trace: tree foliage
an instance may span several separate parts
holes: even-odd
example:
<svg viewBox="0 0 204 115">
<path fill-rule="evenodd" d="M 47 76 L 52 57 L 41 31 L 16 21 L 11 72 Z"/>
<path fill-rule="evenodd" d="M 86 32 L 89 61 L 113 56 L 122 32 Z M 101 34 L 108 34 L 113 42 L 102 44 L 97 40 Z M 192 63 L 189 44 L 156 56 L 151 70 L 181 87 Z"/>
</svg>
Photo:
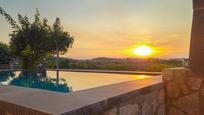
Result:
<svg viewBox="0 0 204 115">
<path fill-rule="evenodd" d="M 11 47 L 11 51 L 15 56 L 19 57 L 22 63 L 22 67 L 25 68 L 34 68 L 37 64 L 41 62 L 43 58 L 45 58 L 48 53 L 51 53 L 52 50 L 50 46 L 51 44 L 52 39 L 50 33 L 51 33 L 51 29 L 47 23 L 47 19 L 40 20 L 40 15 L 37 9 L 36 12 L 34 20 L 32 23 L 30 22 L 28 17 L 26 16 L 23 17 L 22 15 L 18 14 L 19 28 L 14 32 L 10 34 L 11 38 L 10 43 Z"/>
<path fill-rule="evenodd" d="M 2 7 L 0 7 L 0 14 L 5 17 L 5 18 L 9 24 L 10 24 L 13 29 L 18 29 L 19 28 L 17 24 L 16 25 L 16 21 L 14 21 L 12 17 L 7 13 L 4 11 Z"/>
<path fill-rule="evenodd" d="M 34 20 L 32 23 L 27 16 L 23 16 L 20 14 L 18 14 L 18 26 L 16 23 L 11 17 L 9 14 L 7 14 L 0 6 L 0 12 L 7 20 L 11 25 L 14 30 L 10 35 L 11 39 L 10 40 L 11 53 L 20 59 L 22 66 L 22 68 L 27 69 L 33 69 L 35 68 L 37 64 L 41 63 L 48 55 L 52 55 L 56 54 L 56 51 L 58 51 L 62 54 L 66 53 L 68 49 L 72 46 L 74 38 L 67 32 L 63 30 L 63 27 L 61 26 L 60 19 L 56 17 L 56 20 L 53 25 L 54 26 L 49 26 L 48 21 L 46 18 L 40 19 L 40 14 L 37 8 L 34 16 Z"/>
<path fill-rule="evenodd" d="M 99 70 L 110 70 L 129 71 L 141 71 L 156 72 L 160 72 L 165 68 L 171 68 L 180 67 L 184 67 L 184 66 L 183 62 L 179 59 L 148 59 L 130 58 L 104 58 L 106 57 L 98 58 L 81 60 L 77 59 L 63 58 L 61 56 L 60 61 L 60 63 L 59 64 L 61 69 L 87 69 L 94 70 L 92 69 Z M 55 57 L 50 57 L 46 59 L 47 63 L 47 68 L 56 68 L 55 61 L 56 60 Z"/>
<path fill-rule="evenodd" d="M 9 47 L 7 44 L 0 42 L 0 64 L 9 64 L 11 60 L 11 55 Z"/>
<path fill-rule="evenodd" d="M 56 20 L 53 25 L 51 35 L 53 40 L 51 41 L 55 42 L 51 44 L 53 44 L 52 49 L 53 47 L 53 52 L 51 53 L 55 54 L 57 53 L 56 50 L 58 47 L 58 51 L 59 50 L 61 54 L 63 54 L 67 52 L 68 48 L 72 46 L 74 39 L 68 32 L 64 31 L 59 18 L 56 18 Z"/>
</svg>

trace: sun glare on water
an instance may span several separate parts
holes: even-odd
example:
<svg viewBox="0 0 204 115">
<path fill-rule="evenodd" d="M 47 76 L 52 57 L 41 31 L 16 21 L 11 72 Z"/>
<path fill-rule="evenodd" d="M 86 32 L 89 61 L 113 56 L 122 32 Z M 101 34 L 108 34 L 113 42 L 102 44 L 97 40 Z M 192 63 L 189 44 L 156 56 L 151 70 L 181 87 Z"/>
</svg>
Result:
<svg viewBox="0 0 204 115">
<path fill-rule="evenodd" d="M 150 56 L 153 52 L 153 49 L 151 47 L 145 46 L 139 46 L 133 49 L 133 54 L 144 57 Z"/>
</svg>

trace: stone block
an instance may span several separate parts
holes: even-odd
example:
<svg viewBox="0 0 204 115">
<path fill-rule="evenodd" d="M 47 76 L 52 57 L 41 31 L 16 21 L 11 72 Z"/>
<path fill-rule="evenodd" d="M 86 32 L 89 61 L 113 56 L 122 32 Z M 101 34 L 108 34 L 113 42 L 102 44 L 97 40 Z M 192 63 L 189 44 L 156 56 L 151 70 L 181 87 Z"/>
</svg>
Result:
<svg viewBox="0 0 204 115">
<path fill-rule="evenodd" d="M 189 90 L 186 84 L 186 79 L 188 71 L 189 70 L 185 69 L 180 68 L 178 69 L 169 69 L 165 70 L 167 71 L 166 73 L 168 73 L 169 70 L 169 73 L 172 72 L 170 73 L 172 74 L 166 74 L 170 76 L 171 75 L 172 75 L 171 80 L 171 81 L 176 83 L 179 87 L 182 94 L 188 94 L 189 92 Z"/>
<path fill-rule="evenodd" d="M 100 115 L 109 115 L 109 111 L 105 111 Z"/>
<path fill-rule="evenodd" d="M 177 70 L 176 68 L 175 73 L 173 79 L 174 82 L 180 83 L 184 83 L 186 79 L 187 75 L 187 71 L 184 69 L 179 69 Z"/>
<path fill-rule="evenodd" d="M 14 114 L 7 112 L 6 111 L 6 115 L 14 115 Z"/>
<path fill-rule="evenodd" d="M 157 99 L 158 93 L 159 95 L 159 90 L 154 91 L 147 93 L 149 94 L 144 95 L 144 101 L 149 102 L 147 103 L 152 103 L 153 101 L 153 100 Z"/>
<path fill-rule="evenodd" d="M 173 82 L 169 82 L 168 84 L 167 82 L 166 90 L 167 96 L 170 98 L 176 98 L 180 96 L 180 89 L 177 83 Z"/>
<path fill-rule="evenodd" d="M 117 113 L 118 109 L 116 108 L 112 108 L 114 109 L 111 109 L 103 113 L 102 115 L 117 115 Z"/>
<path fill-rule="evenodd" d="M 174 74 L 174 69 L 164 69 L 163 72 L 163 80 L 166 81 L 172 81 Z"/>
<path fill-rule="evenodd" d="M 142 106 L 142 115 L 154 115 L 153 110 L 153 109 L 150 104 L 149 105 L 146 101 Z"/>
<path fill-rule="evenodd" d="M 164 89 L 162 89 L 159 91 L 158 98 L 158 102 L 159 104 L 163 104 L 165 101 L 165 96 Z"/>
<path fill-rule="evenodd" d="M 187 75 L 185 76 L 190 77 L 194 75 L 194 74 L 189 68 L 188 71 L 186 73 Z"/>
<path fill-rule="evenodd" d="M 163 105 L 160 105 L 157 111 L 157 114 L 155 115 L 166 115 L 166 107 L 163 103 Z"/>
<path fill-rule="evenodd" d="M 189 114 L 190 115 L 199 115 L 200 112 L 199 97 L 198 93 L 193 93 L 193 94 L 178 98 L 178 99 L 173 101 L 173 105 L 185 112 Z"/>
<path fill-rule="evenodd" d="M 139 108 L 138 104 L 130 104 L 123 106 L 119 108 L 119 115 L 137 115 L 139 110 Z"/>
<path fill-rule="evenodd" d="M 151 104 L 152 104 L 153 113 L 155 113 L 159 105 L 158 100 L 156 97 Z"/>
<path fill-rule="evenodd" d="M 201 111 L 201 113 L 203 113 L 202 115 L 204 115 L 204 109 L 203 110 L 204 106 L 204 90 L 203 85 L 202 87 L 199 91 L 199 100 Z"/>
<path fill-rule="evenodd" d="M 183 83 L 178 83 L 179 86 L 181 90 L 181 93 L 185 95 L 189 93 L 189 90 L 185 82 L 181 82 Z"/>
<path fill-rule="evenodd" d="M 6 115 L 6 112 L 2 111 L 0 111 L 0 115 Z"/>
<path fill-rule="evenodd" d="M 138 95 L 140 96 L 136 96 L 134 100 L 134 103 L 140 104 L 144 103 L 144 97 L 145 99 L 144 95 Z"/>
<path fill-rule="evenodd" d="M 178 109 L 174 108 L 171 108 L 167 113 L 167 115 L 186 115 L 186 114 Z"/>
<path fill-rule="evenodd" d="M 200 89 L 201 83 L 202 83 L 202 79 L 198 77 L 189 77 L 191 78 L 187 78 L 187 83 L 188 87 L 192 90 L 196 90 Z"/>
<path fill-rule="evenodd" d="M 111 109 L 109 112 L 109 115 L 117 115 L 117 110 L 118 112 L 117 108 L 113 108 L 115 109 Z"/>
</svg>

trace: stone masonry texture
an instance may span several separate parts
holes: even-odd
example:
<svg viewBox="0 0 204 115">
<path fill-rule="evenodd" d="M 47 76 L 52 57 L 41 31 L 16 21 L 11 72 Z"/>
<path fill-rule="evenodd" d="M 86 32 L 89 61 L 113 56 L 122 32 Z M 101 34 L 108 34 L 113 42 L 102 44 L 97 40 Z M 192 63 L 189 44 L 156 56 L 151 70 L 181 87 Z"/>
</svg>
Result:
<svg viewBox="0 0 204 115">
<path fill-rule="evenodd" d="M 162 87 L 159 89 L 155 90 L 151 90 L 147 93 L 142 95 L 139 95 L 134 98 L 132 98 L 127 101 L 122 102 L 117 105 L 114 105 L 114 107 L 112 107 L 106 110 L 101 114 L 104 115 L 166 115 L 165 97 L 164 91 L 165 92 L 163 88 Z"/>
<path fill-rule="evenodd" d="M 165 93 L 166 109 L 167 115 L 204 115 L 204 74 L 200 74 L 192 72 L 190 69 L 178 68 L 174 68 L 170 69 L 167 69 L 163 70 L 163 78 L 165 86 Z"/>
<path fill-rule="evenodd" d="M 165 96 L 165 92 L 162 86 L 156 89 L 153 89 L 150 87 L 147 92 L 141 93 L 143 94 L 137 95 L 137 94 L 131 98 L 125 100 L 113 105 L 108 108 L 102 110 L 102 112 L 92 113 L 93 112 L 83 113 L 82 112 L 75 114 L 78 115 L 166 115 Z M 13 114 L 6 112 L 2 111 L 3 108 L 0 108 L 0 115 L 46 115 L 48 114 L 44 114 L 36 113 L 36 112 L 32 114 L 23 112 L 19 110 L 19 112 L 15 114 Z M 181 102 L 182 104 L 182 99 Z M 73 115 L 75 115 L 74 113 Z"/>
</svg>

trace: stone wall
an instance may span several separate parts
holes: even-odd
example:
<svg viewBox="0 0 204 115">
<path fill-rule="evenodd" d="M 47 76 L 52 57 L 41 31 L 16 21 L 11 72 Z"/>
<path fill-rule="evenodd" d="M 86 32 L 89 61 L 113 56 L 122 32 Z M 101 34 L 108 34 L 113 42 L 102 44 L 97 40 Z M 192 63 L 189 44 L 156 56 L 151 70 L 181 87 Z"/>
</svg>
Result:
<svg viewBox="0 0 204 115">
<path fill-rule="evenodd" d="M 102 108 L 102 112 L 93 113 L 91 112 L 88 109 L 86 110 L 85 111 L 89 111 L 87 114 L 84 110 L 79 110 L 82 111 L 78 113 L 64 114 L 67 115 L 166 115 L 165 99 L 163 98 L 165 97 L 164 92 L 164 90 L 161 86 L 161 88 L 154 90 L 156 89 L 149 90 L 149 92 L 141 95 L 136 96 L 133 98 L 128 99 L 123 102 L 120 102 L 120 103 L 110 107 L 109 109 L 103 110 Z M 0 110 L 0 115 L 13 115 L 15 114 L 8 113 L 9 112 L 4 112 Z M 20 111 L 14 115 L 18 115 L 16 114 L 22 115 L 26 115 L 31 113 L 26 113 L 19 110 L 17 111 Z M 46 114 L 47 113 L 41 114 L 34 112 L 33 115 L 48 115 Z"/>
<path fill-rule="evenodd" d="M 164 85 L 162 81 L 162 76 L 153 76 L 145 79 L 138 80 L 128 81 L 120 83 L 99 87 L 89 89 L 80 91 L 72 92 L 67 94 L 54 92 L 43 90 L 27 88 L 20 87 L 16 87 L 4 85 L 0 85 L 0 115 L 165 115 L 165 96 L 163 87 Z"/>
<path fill-rule="evenodd" d="M 136 96 L 133 98 L 129 99 L 126 101 L 122 102 L 117 105 L 113 106 L 112 108 L 105 111 L 102 115 L 166 115 L 165 109 L 167 108 L 165 106 L 164 91 L 162 87 L 160 89 L 149 91 L 148 93 Z"/>
<path fill-rule="evenodd" d="M 0 110 L 0 115 L 15 115 L 7 112 L 4 112 Z"/>
<path fill-rule="evenodd" d="M 163 72 L 163 78 L 165 85 L 165 91 L 166 105 L 167 115 L 204 115 L 204 109 L 203 111 L 204 105 L 204 85 L 203 81 L 204 77 L 204 74 L 198 74 L 192 73 L 189 69 L 179 68 L 176 68 L 172 69 L 165 69 Z"/>
</svg>

